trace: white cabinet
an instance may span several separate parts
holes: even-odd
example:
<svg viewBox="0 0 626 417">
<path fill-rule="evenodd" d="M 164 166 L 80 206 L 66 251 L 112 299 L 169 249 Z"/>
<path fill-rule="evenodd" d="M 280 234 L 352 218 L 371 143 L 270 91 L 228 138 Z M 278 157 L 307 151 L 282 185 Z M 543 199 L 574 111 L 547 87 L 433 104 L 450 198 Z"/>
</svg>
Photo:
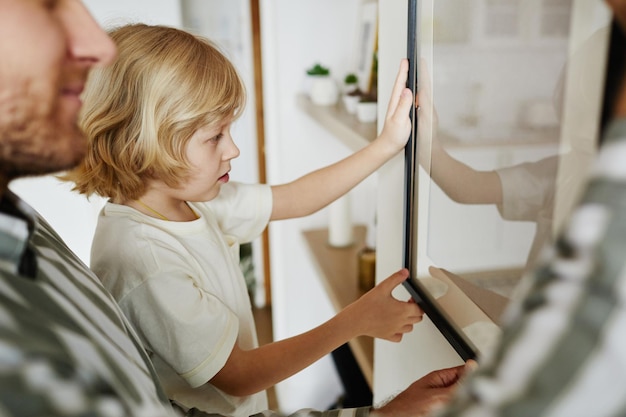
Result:
<svg viewBox="0 0 626 417">
<path fill-rule="evenodd" d="M 422 23 L 427 26 L 432 25 L 436 42 L 447 43 L 472 43 L 476 45 L 488 45 L 511 46 L 538 43 L 543 43 L 547 40 L 558 42 L 566 41 L 569 31 L 572 0 L 477 0 L 469 1 L 441 0 L 434 3 L 433 19 L 426 17 Z"/>
</svg>

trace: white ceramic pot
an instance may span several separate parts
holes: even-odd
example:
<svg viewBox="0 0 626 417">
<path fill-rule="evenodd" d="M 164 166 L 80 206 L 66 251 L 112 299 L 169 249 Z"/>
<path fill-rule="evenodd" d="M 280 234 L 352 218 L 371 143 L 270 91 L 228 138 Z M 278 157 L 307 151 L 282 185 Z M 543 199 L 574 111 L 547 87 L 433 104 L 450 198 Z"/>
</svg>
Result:
<svg viewBox="0 0 626 417">
<path fill-rule="evenodd" d="M 357 119 L 361 122 L 366 123 L 375 122 L 377 119 L 377 102 L 359 102 L 356 107 Z"/>
<path fill-rule="evenodd" d="M 339 93 L 337 85 L 334 79 L 329 76 L 314 76 L 311 82 L 310 91 L 310 96 L 311 100 L 314 104 L 323 106 L 335 104 L 337 102 Z"/>
<path fill-rule="evenodd" d="M 358 88 L 358 84 L 354 83 L 355 84 L 344 84 L 343 87 L 343 93 L 345 94 L 349 94 L 353 92 Z"/>
<path fill-rule="evenodd" d="M 353 96 L 348 95 L 344 95 L 343 98 L 344 105 L 348 113 L 352 114 L 356 114 L 357 105 L 359 102 L 360 98 L 361 97 L 357 95 Z"/>
</svg>

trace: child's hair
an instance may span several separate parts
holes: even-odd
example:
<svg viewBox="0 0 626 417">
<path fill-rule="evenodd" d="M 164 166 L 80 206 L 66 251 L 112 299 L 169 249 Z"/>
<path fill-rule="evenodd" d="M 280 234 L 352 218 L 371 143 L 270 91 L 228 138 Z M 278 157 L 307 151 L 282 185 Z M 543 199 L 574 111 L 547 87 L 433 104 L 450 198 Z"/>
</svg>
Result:
<svg viewBox="0 0 626 417">
<path fill-rule="evenodd" d="M 86 159 L 75 169 L 61 178 L 75 182 L 75 190 L 87 195 L 96 194 L 121 202 L 139 198 L 146 190 L 146 179 L 158 179 L 175 188 L 188 175 L 189 165 L 185 157 L 186 144 L 197 129 L 204 126 L 216 126 L 239 116 L 245 104 L 245 92 L 243 84 L 231 62 L 209 41 L 174 28 L 133 24 L 111 30 L 110 35 L 118 47 L 118 58 L 111 66 L 92 70 L 83 97 L 84 103 L 79 123 L 89 143 Z"/>
</svg>

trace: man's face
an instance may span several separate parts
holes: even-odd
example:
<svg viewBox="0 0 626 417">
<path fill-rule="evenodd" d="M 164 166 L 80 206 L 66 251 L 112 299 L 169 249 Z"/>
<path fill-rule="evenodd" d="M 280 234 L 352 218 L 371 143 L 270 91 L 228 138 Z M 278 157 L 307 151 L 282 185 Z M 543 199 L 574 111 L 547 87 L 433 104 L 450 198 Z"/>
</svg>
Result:
<svg viewBox="0 0 626 417">
<path fill-rule="evenodd" d="M 115 56 L 115 46 L 92 18 L 79 0 L 0 0 L 0 115 L 0 176 L 9 179 L 25 175 L 35 175 L 60 171 L 75 166 L 85 154 L 86 143 L 76 124 L 77 116 L 81 106 L 80 96 L 89 70 L 94 65 L 108 64 Z"/>
</svg>

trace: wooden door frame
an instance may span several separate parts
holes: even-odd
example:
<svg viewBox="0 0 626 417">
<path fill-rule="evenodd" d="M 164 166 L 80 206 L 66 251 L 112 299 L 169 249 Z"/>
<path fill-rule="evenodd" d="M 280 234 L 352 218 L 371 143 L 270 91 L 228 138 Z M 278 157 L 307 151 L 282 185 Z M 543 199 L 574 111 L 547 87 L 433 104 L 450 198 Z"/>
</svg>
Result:
<svg viewBox="0 0 626 417">
<path fill-rule="evenodd" d="M 263 97 L 263 81 L 262 60 L 261 37 L 261 25 L 259 0 L 250 0 L 251 30 L 254 76 L 255 110 L 257 145 L 257 153 L 258 171 L 259 183 L 267 183 L 266 169 L 265 136 Z M 271 306 L 271 279 L 269 233 L 269 228 L 266 228 L 261 237 L 262 241 L 265 306 Z"/>
</svg>

